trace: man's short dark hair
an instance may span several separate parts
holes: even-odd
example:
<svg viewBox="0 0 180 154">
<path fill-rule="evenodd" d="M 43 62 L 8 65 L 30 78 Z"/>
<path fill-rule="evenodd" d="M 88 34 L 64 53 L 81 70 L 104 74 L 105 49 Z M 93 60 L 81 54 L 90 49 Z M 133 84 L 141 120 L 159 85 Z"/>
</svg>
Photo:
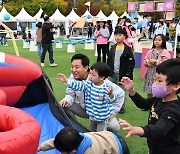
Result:
<svg viewBox="0 0 180 154">
<path fill-rule="evenodd" d="M 89 68 L 89 59 L 86 55 L 82 54 L 77 54 L 73 55 L 71 59 L 71 64 L 73 60 L 81 60 L 83 67 L 84 67 L 88 66 Z"/>
<path fill-rule="evenodd" d="M 97 62 L 91 66 L 90 69 L 93 70 L 97 71 L 99 76 L 99 77 L 103 77 L 107 78 L 110 74 L 110 70 L 109 66 L 105 63 L 101 62 Z"/>
<path fill-rule="evenodd" d="M 49 16 L 46 16 L 43 18 L 44 20 L 45 21 L 49 20 Z"/>
<path fill-rule="evenodd" d="M 124 30 L 121 26 L 117 26 L 115 29 L 114 34 L 122 34 L 126 37 L 127 37 L 127 33 L 125 29 Z"/>
<path fill-rule="evenodd" d="M 79 132 L 72 127 L 66 127 L 64 128 L 57 134 L 55 138 L 54 143 L 55 148 L 61 152 L 68 152 L 68 153 L 74 150 L 76 150 L 82 141 L 83 140 L 83 136 L 80 135 Z"/>
<path fill-rule="evenodd" d="M 156 71 L 158 74 L 162 74 L 166 76 L 167 76 L 167 83 L 170 84 L 176 84 L 180 83 L 180 59 L 178 58 L 173 58 L 168 60 L 167 60 L 163 62 L 157 66 Z M 180 88 L 177 92 L 177 94 L 180 93 Z"/>
</svg>

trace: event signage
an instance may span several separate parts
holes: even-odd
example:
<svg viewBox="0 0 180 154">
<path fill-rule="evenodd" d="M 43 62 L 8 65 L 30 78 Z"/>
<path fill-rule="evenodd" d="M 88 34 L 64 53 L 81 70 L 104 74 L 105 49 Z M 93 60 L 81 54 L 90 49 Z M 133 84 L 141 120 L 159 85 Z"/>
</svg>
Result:
<svg viewBox="0 0 180 154">
<path fill-rule="evenodd" d="M 145 11 L 153 11 L 154 9 L 154 2 L 146 2 L 145 5 Z"/>
<path fill-rule="evenodd" d="M 136 12 L 136 3 L 134 2 L 128 2 L 128 12 Z"/>
<path fill-rule="evenodd" d="M 157 8 L 158 11 L 163 11 L 164 9 L 164 3 L 158 3 Z"/>
<path fill-rule="evenodd" d="M 174 1 L 166 1 L 164 4 L 164 9 L 165 11 L 169 11 L 173 10 L 174 6 Z"/>
</svg>

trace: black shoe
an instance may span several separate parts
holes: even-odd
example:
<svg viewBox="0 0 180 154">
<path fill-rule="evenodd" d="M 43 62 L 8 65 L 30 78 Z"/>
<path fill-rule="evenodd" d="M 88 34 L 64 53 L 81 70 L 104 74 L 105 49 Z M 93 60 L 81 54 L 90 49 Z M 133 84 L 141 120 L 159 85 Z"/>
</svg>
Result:
<svg viewBox="0 0 180 154">
<path fill-rule="evenodd" d="M 150 109 L 142 109 L 142 111 L 148 111 Z"/>
<path fill-rule="evenodd" d="M 125 110 L 123 105 L 122 107 L 118 113 L 121 114 L 122 114 L 126 111 Z"/>
</svg>

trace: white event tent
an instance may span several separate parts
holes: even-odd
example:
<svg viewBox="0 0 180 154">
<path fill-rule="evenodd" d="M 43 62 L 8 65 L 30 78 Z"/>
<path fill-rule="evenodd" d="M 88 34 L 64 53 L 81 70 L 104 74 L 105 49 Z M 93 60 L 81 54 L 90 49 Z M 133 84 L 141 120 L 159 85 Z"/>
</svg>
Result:
<svg viewBox="0 0 180 154">
<path fill-rule="evenodd" d="M 123 18 L 125 16 L 130 19 L 130 17 L 126 11 L 119 17 Z"/>
<path fill-rule="evenodd" d="M 75 21 L 80 18 L 76 13 L 73 8 L 70 13 L 66 16 L 66 20 L 74 22 Z"/>
<path fill-rule="evenodd" d="M 101 9 L 98 14 L 96 16 L 97 18 L 102 19 L 106 21 L 107 21 L 107 15 L 106 17 L 102 11 Z"/>
<path fill-rule="evenodd" d="M 107 20 L 111 20 L 112 22 L 113 29 L 117 24 L 117 23 L 119 16 L 115 13 L 114 9 L 113 11 L 107 18 Z"/>
<path fill-rule="evenodd" d="M 24 8 L 22 8 L 20 12 L 15 16 L 15 20 L 16 18 L 18 22 L 32 22 L 36 21 L 33 17 L 26 12 Z"/>
<path fill-rule="evenodd" d="M 51 18 L 50 19 L 56 22 L 65 22 L 67 20 L 65 16 L 60 12 L 58 8 L 57 8 L 53 15 L 49 17 Z"/>
<path fill-rule="evenodd" d="M 65 24 L 66 35 L 69 35 L 69 25 L 73 24 L 71 23 L 74 22 L 80 18 L 76 13 L 73 8 L 71 11 L 66 17 L 67 22 L 66 23 L 68 22 L 68 24 Z"/>
<path fill-rule="evenodd" d="M 33 18 L 35 19 L 33 20 L 37 20 L 35 21 L 39 20 L 41 15 L 43 11 L 41 7 L 39 10 Z"/>
<path fill-rule="evenodd" d="M 5 22 L 14 22 L 18 20 L 14 19 L 16 18 L 12 16 L 5 8 L 6 7 L 3 7 L 0 13 L 0 21 Z M 10 19 L 9 20 L 5 20 L 4 17 L 5 14 L 9 14 L 10 15 Z"/>
<path fill-rule="evenodd" d="M 92 16 L 88 9 L 86 11 L 81 17 L 85 17 L 90 15 L 91 16 Z"/>
</svg>

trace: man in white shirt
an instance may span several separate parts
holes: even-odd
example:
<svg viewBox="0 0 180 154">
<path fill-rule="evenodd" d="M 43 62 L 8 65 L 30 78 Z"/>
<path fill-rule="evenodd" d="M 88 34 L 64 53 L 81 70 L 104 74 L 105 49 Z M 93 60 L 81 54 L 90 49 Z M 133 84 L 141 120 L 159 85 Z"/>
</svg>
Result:
<svg viewBox="0 0 180 154">
<path fill-rule="evenodd" d="M 89 118 L 88 115 L 85 110 L 84 97 L 84 92 L 76 91 L 72 90 L 71 88 L 67 88 L 66 91 L 66 96 L 59 102 L 60 104 L 64 109 L 67 114 L 71 115 L 71 117 L 76 117 L 73 115 L 77 115 L 80 116 L 78 117 Z M 107 79 L 106 78 L 105 82 L 108 86 L 112 86 L 113 88 L 113 93 L 117 95 L 117 99 L 113 104 L 114 110 L 113 114 L 109 117 L 107 125 L 108 128 L 107 129 L 112 131 L 114 132 L 118 132 L 120 128 L 118 121 L 115 116 L 120 110 L 122 106 L 123 105 L 125 92 L 118 86 Z M 72 80 L 73 78 L 76 80 L 86 80 L 88 76 L 89 72 L 89 59 L 86 55 L 80 54 L 74 54 L 71 60 L 71 71 L 72 73 L 70 77 Z M 77 104 L 76 98 L 78 98 L 79 102 Z"/>
</svg>

